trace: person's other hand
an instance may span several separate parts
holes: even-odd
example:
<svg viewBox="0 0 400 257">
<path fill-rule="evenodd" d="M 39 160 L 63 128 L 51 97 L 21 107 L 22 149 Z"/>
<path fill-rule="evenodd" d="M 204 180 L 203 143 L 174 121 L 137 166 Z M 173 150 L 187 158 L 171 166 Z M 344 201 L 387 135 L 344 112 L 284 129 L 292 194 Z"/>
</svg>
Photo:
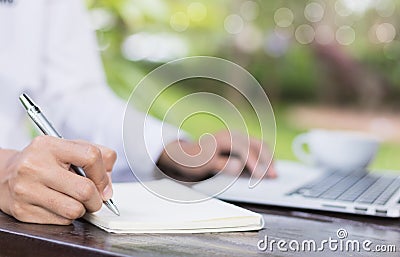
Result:
<svg viewBox="0 0 400 257">
<path fill-rule="evenodd" d="M 113 193 L 110 177 L 110 173 L 116 160 L 116 153 L 110 149 L 85 142 L 68 140 L 47 136 L 39 136 L 32 141 L 30 145 L 20 152 L 16 151 L 8 152 L 9 158 L 0 167 L 0 209 L 4 212 L 23 222 L 46 224 L 69 224 L 74 220 L 84 215 L 86 211 L 93 212 L 100 209 L 103 201 L 111 198 Z M 87 178 L 75 174 L 70 168 L 71 164 L 82 167 L 86 173 Z"/>
<path fill-rule="evenodd" d="M 158 164 L 159 168 L 168 175 L 177 178 L 185 177 L 182 179 L 193 181 L 201 179 L 220 171 L 234 175 L 238 175 L 244 170 L 250 173 L 256 178 L 275 178 L 277 174 L 272 162 L 270 163 L 272 156 L 265 143 L 257 139 L 245 136 L 244 134 L 225 130 L 212 135 L 206 135 L 201 138 L 199 142 L 174 141 L 166 146 L 159 159 Z"/>
</svg>

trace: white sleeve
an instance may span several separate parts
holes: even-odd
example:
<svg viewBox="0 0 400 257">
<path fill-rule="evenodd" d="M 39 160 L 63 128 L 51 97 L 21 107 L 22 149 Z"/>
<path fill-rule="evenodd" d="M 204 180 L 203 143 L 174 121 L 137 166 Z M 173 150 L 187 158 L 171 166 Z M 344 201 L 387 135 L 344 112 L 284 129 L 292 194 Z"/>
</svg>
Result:
<svg viewBox="0 0 400 257">
<path fill-rule="evenodd" d="M 82 139 L 107 146 L 117 151 L 118 157 L 117 163 L 113 173 L 114 180 L 122 181 L 132 177 L 124 154 L 122 134 L 124 113 L 126 104 L 114 94 L 107 85 L 98 51 L 94 33 L 90 29 L 86 10 L 81 0 L 48 0 L 48 19 L 45 23 L 46 29 L 46 42 L 43 47 L 44 51 L 43 61 L 44 71 L 43 77 L 44 87 L 40 92 L 36 92 L 35 98 L 40 99 L 40 104 L 54 124 L 67 139 Z M 139 138 L 143 138 L 143 131 L 139 129 L 132 129 L 130 136 L 130 142 L 125 142 L 130 148 L 130 153 L 143 160 L 157 159 L 163 149 L 162 140 L 166 143 L 177 139 L 177 129 L 171 126 L 164 127 L 157 119 L 151 119 L 147 125 L 154 131 L 160 131 L 162 126 L 162 133 L 156 133 L 146 141 L 147 149 L 141 149 L 141 146 L 136 147 L 135 141 L 140 141 Z M 130 163 L 134 172 L 150 173 L 154 167 L 154 163 L 147 161 Z M 139 126 L 144 115 L 134 110 L 129 112 L 133 116 L 128 118 L 133 122 L 137 122 Z M 151 158 L 144 156 L 149 154 Z"/>
</svg>

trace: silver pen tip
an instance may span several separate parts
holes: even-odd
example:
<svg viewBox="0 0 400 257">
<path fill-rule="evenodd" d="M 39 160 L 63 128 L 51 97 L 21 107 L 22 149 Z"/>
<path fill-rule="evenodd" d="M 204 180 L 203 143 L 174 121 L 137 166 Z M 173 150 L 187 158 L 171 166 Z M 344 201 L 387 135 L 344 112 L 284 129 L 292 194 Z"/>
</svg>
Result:
<svg viewBox="0 0 400 257">
<path fill-rule="evenodd" d="M 114 203 L 112 199 L 108 199 L 110 200 L 104 201 L 104 203 L 108 208 L 109 209 L 115 214 L 118 216 L 120 216 L 120 213 L 118 209 Z"/>
<path fill-rule="evenodd" d="M 26 110 L 27 110 L 32 107 L 36 106 L 32 99 L 27 95 L 24 93 L 20 95 L 19 98 L 22 104 Z"/>
</svg>

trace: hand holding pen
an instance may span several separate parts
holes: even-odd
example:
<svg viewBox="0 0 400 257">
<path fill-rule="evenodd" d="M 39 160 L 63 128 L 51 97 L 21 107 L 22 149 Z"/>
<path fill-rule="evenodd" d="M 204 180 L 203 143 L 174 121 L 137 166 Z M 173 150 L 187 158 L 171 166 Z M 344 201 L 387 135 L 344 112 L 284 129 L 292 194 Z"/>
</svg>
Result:
<svg viewBox="0 0 400 257">
<path fill-rule="evenodd" d="M 98 182 L 97 187 L 103 195 L 104 204 L 114 213 L 119 216 L 119 212 L 117 208 L 114 204 L 111 198 L 112 191 L 111 190 L 112 186 L 109 178 L 103 174 L 98 173 L 104 170 L 104 166 L 100 160 L 102 156 L 100 150 L 93 146 L 89 148 L 86 157 L 95 161 L 87 169 L 96 167 L 96 168 L 91 176 L 96 185 L 97 180 Z M 21 102 L 27 111 L 27 113 L 32 120 L 35 124 L 43 133 L 43 134 L 55 137 L 62 138 L 62 137 L 55 129 L 50 122 L 49 122 L 40 109 L 26 94 L 22 94 L 20 97 Z M 73 164 L 75 163 L 70 162 L 70 168 L 78 175 L 83 177 L 87 177 L 86 172 L 81 168 L 85 166 L 78 163 Z M 98 186 L 105 183 L 107 180 L 107 185 L 103 188 Z M 85 158 L 85 155 L 82 157 Z M 97 163 L 97 167 L 95 166 Z"/>
<path fill-rule="evenodd" d="M 0 149 L 5 160 L 1 161 L 0 171 L 5 175 L 0 183 L 0 194 L 2 198 L 0 209 L 5 212 L 24 222 L 47 224 L 69 224 L 74 220 L 84 215 L 86 211 L 93 212 L 100 209 L 103 201 L 112 207 L 116 214 L 119 214 L 111 199 L 112 189 L 109 175 L 116 159 L 115 152 L 109 149 L 82 141 L 68 140 L 51 136 L 38 136 L 30 144 L 21 151 Z M 82 167 L 86 176 L 78 176 L 69 169 L 77 170 L 71 164 Z"/>
</svg>

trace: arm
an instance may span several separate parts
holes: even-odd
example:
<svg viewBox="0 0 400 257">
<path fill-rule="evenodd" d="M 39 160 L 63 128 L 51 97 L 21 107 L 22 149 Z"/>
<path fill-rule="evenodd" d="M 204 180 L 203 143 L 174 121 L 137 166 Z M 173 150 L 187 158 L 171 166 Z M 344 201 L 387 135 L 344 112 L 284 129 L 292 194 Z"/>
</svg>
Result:
<svg viewBox="0 0 400 257">
<path fill-rule="evenodd" d="M 252 141 L 248 157 L 244 151 L 237 151 L 239 158 L 233 158 L 233 163 L 226 164 L 227 159 L 224 155 L 231 146 L 230 139 L 224 134 L 217 134 L 217 151 L 210 164 L 194 169 L 175 161 L 177 156 L 165 155 L 169 149 L 182 157 L 188 156 L 180 148 L 178 142 L 178 129 L 153 118 L 147 119 L 146 130 L 143 126 L 145 115 L 130 107 L 125 110 L 125 103 L 114 95 L 106 84 L 98 52 L 94 35 L 90 30 L 86 11 L 79 0 L 49 1 L 49 10 L 50 18 L 47 33 L 47 43 L 44 66 L 46 83 L 45 87 L 46 97 L 48 101 L 46 109 L 50 110 L 49 115 L 55 124 L 67 138 L 73 138 L 80 137 L 86 140 L 111 147 L 116 150 L 120 157 L 113 175 L 116 180 L 123 180 L 128 172 L 128 165 L 123 155 L 127 154 L 134 173 L 150 174 L 159 158 L 158 165 L 166 170 L 175 169 L 188 176 L 197 178 L 222 169 L 229 173 L 238 174 L 243 166 L 247 168 L 258 177 L 263 176 L 269 164 L 267 160 L 269 156 L 261 142 Z M 186 143 L 186 149 L 199 147 L 197 143 Z M 245 135 L 235 135 L 238 147 Z M 125 153 L 123 147 L 122 130 L 125 137 Z M 258 158 L 266 168 L 257 164 Z M 192 157 L 188 161 L 195 161 Z M 71 15 L 75 18 L 70 19 Z"/>
<path fill-rule="evenodd" d="M 58 1 L 49 0 L 47 13 L 49 17 L 47 22 L 45 52 L 43 61 L 45 88 L 33 95 L 42 106 L 46 106 L 47 114 L 66 138 L 81 138 L 88 141 L 107 146 L 116 150 L 119 157 L 117 161 L 113 175 L 114 180 L 124 180 L 132 178 L 125 157 L 122 134 L 125 109 L 126 103 L 117 97 L 107 85 L 97 47 L 95 36 L 90 28 L 86 11 L 82 1 L 78 0 Z M 150 173 L 155 165 L 147 156 L 157 159 L 163 148 L 161 134 L 155 132 L 146 143 L 148 152 L 142 146 L 136 144 L 143 135 L 142 128 L 138 125 L 145 115 L 129 107 L 129 118 L 131 125 L 129 129 L 129 141 L 126 145 L 129 149 L 130 154 L 140 161 L 130 163 L 135 172 Z M 162 125 L 158 120 L 150 119 L 148 126 L 153 131 L 159 131 Z M 172 140 L 176 140 L 175 128 L 169 128 L 167 134 L 171 135 L 163 143 L 168 143 Z"/>
</svg>

